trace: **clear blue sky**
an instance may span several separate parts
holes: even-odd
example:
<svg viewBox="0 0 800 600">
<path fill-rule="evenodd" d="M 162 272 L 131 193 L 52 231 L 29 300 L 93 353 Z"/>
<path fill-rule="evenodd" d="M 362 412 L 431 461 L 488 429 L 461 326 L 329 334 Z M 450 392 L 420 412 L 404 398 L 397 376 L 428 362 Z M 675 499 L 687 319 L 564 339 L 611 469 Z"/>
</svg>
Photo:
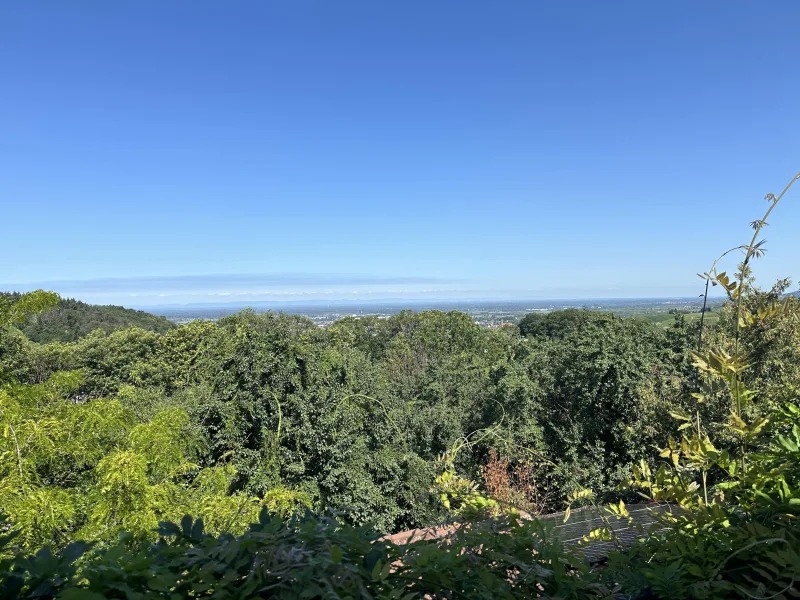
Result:
<svg viewBox="0 0 800 600">
<path fill-rule="evenodd" d="M 702 283 L 696 276 L 722 251 L 749 239 L 748 222 L 762 215 L 765 192 L 777 192 L 800 168 L 800 1 L 538 2 L 157 1 L 33 2 L 17 0 L 0 5 L 0 288 L 46 286 L 87 300 L 135 305 L 189 301 L 395 297 L 589 298 L 697 295 Z M 800 277 L 800 184 L 770 219 L 768 254 L 756 271 L 763 285 L 780 276 Z"/>
</svg>

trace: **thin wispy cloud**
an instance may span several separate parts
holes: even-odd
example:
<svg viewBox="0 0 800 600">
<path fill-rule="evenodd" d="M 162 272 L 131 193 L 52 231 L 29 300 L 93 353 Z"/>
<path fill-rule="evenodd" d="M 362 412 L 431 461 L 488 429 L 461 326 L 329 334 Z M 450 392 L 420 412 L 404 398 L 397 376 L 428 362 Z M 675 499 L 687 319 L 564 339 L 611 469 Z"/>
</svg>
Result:
<svg viewBox="0 0 800 600">
<path fill-rule="evenodd" d="M 336 299 L 348 297 L 398 297 L 414 294 L 428 295 L 433 291 L 457 292 L 459 280 L 437 277 L 415 276 L 387 276 L 358 273 L 273 273 L 269 274 L 224 274 L 124 277 L 81 279 L 46 280 L 23 283 L 0 283 L 0 289 L 22 291 L 45 289 L 54 291 L 65 297 L 73 297 L 89 302 L 144 306 L 168 303 L 251 301 L 318 299 Z"/>
</svg>

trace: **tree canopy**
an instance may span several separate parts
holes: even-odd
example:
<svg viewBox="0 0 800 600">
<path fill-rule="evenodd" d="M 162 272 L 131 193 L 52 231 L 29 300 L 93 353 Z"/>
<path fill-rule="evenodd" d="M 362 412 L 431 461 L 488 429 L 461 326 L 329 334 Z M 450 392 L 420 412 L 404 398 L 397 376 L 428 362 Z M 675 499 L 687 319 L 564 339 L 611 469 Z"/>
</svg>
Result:
<svg viewBox="0 0 800 600">
<path fill-rule="evenodd" d="M 133 326 L 146 330 L 164 333 L 177 326 L 163 317 L 159 317 L 143 311 L 130 309 L 119 306 L 89 304 L 73 299 L 59 299 L 58 304 L 46 311 L 37 311 L 29 313 L 19 327 L 31 341 L 45 343 L 58 341 L 65 342 L 73 342 L 98 329 L 107 333 Z M 18 300 L 22 295 L 15 293 L 0 292 L 0 296 L 9 304 Z"/>
</svg>

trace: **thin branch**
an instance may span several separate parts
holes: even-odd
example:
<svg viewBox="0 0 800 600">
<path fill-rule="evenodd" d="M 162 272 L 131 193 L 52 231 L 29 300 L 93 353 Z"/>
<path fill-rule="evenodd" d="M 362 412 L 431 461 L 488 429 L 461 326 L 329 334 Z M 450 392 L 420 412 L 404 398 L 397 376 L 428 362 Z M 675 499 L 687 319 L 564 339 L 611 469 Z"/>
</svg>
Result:
<svg viewBox="0 0 800 600">
<path fill-rule="evenodd" d="M 21 455 L 21 451 L 19 445 L 17 436 L 14 427 L 9 422 L 9 428 L 14 440 L 14 443 L 16 451 L 18 467 L 19 474 L 21 481 L 23 478 L 23 473 Z"/>
</svg>

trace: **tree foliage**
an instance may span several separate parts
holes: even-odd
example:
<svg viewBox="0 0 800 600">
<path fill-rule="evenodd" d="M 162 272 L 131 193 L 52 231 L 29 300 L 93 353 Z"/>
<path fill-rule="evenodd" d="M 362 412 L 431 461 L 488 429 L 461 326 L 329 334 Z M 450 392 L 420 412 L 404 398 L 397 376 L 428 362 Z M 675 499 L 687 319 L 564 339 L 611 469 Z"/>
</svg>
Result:
<svg viewBox="0 0 800 600">
<path fill-rule="evenodd" d="M 48 302 L 47 310 L 30 310 L 24 305 L 18 305 L 18 309 L 24 309 L 25 315 L 18 324 L 23 333 L 32 341 L 46 343 L 58 341 L 65 342 L 73 342 L 100 328 L 107 333 L 132 326 L 147 330 L 164 333 L 177 327 L 164 317 L 159 317 L 143 311 L 130 309 L 119 306 L 105 305 L 92 305 L 73 299 L 58 299 L 54 302 Z M 28 295 L 0 292 L 0 298 L 4 298 L 6 302 L 14 303 Z"/>
</svg>

